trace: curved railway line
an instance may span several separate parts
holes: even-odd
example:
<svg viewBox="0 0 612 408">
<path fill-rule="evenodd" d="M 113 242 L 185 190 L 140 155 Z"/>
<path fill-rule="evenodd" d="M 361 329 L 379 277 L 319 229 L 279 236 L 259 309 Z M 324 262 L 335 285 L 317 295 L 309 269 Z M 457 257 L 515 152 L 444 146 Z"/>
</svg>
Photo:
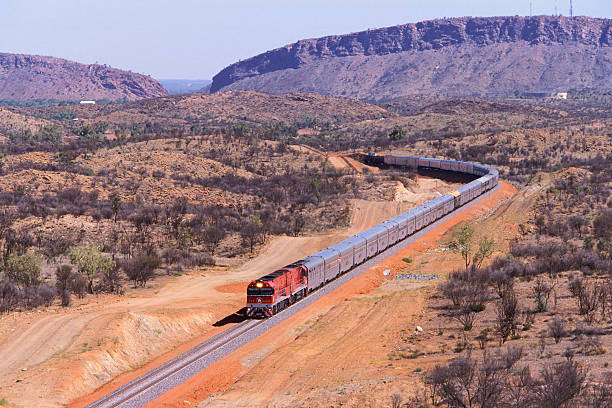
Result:
<svg viewBox="0 0 612 408">
<path fill-rule="evenodd" d="M 246 320 L 233 326 L 182 354 L 137 378 L 98 400 L 86 406 L 86 408 L 124 408 L 141 407 L 205 369 L 212 364 L 265 332 L 335 289 L 374 266 L 384 259 L 398 252 L 415 241 L 434 228 L 449 220 L 499 189 L 497 170 L 486 166 L 432 159 L 411 158 L 395 156 L 384 156 L 384 164 L 404 165 L 400 159 L 414 160 L 415 166 L 467 173 L 481 177 L 459 188 L 459 195 L 455 195 L 455 200 L 462 200 L 463 191 L 468 198 L 456 205 L 454 209 L 434 218 L 420 229 L 400 240 L 356 266 L 339 275 L 304 298 L 285 309 L 264 320 Z M 471 186 L 480 179 L 487 180 L 488 185 L 476 193 Z M 422 166 L 418 160 L 424 160 L 428 163 Z M 374 156 L 382 164 L 380 156 Z M 466 171 L 468 164 L 472 169 Z M 484 186 L 485 181 L 479 182 Z M 435 162 L 435 167 L 431 165 Z"/>
</svg>

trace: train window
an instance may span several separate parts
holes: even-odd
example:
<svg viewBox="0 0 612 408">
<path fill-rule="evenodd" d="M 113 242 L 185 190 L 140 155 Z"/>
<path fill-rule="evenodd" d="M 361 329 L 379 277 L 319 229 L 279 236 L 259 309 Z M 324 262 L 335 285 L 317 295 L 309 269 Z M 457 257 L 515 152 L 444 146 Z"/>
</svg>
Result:
<svg viewBox="0 0 612 408">
<path fill-rule="evenodd" d="M 270 296 L 274 294 L 274 288 L 266 287 L 262 288 L 247 288 L 247 295 L 252 296 Z"/>
</svg>

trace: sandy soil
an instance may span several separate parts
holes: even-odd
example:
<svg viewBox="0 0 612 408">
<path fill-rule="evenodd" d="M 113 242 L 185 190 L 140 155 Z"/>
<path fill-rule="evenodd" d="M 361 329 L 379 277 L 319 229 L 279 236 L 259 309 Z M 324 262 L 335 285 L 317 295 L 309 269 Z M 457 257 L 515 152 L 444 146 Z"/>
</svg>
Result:
<svg viewBox="0 0 612 408">
<path fill-rule="evenodd" d="M 406 210 L 439 194 L 438 190 L 447 191 L 453 187 L 443 182 L 434 183 L 429 179 L 423 179 L 414 193 L 400 195 L 397 202 L 375 202 L 354 199 L 350 227 L 329 233 L 305 237 L 276 237 L 267 245 L 259 256 L 237 268 L 201 270 L 176 278 L 164 277 L 155 281 L 145 290 L 131 290 L 123 297 L 104 295 L 77 301 L 75 307 L 68 309 L 57 307 L 0 316 L 0 396 L 20 406 L 56 406 L 64 404 L 80 395 L 85 395 L 123 373 L 117 381 L 127 381 L 156 362 L 178 353 L 177 346 L 192 338 L 184 347 L 213 335 L 226 327 L 216 327 L 211 324 L 242 308 L 245 284 L 255 277 L 317 251 Z"/>
<path fill-rule="evenodd" d="M 445 240 L 454 226 L 464 221 L 481 219 L 491 223 L 485 228 L 503 239 L 515 214 L 512 197 L 516 191 L 505 183 L 502 189 L 493 196 L 427 234 L 423 239 L 377 265 L 329 295 L 288 319 L 276 327 L 148 405 L 150 407 L 187 407 L 199 402 L 199 407 L 280 407 L 293 406 L 326 407 L 339 405 L 348 406 L 378 406 L 394 392 L 410 393 L 415 391 L 413 385 L 421 370 L 411 357 L 406 357 L 404 346 L 411 336 L 422 335 L 414 329 L 420 325 L 426 332 L 435 330 L 422 320 L 426 295 L 434 283 L 428 282 L 400 281 L 393 279 L 397 272 L 444 273 L 461 264 L 459 255 L 439 252 L 439 243 Z M 389 269 L 393 272 L 390 278 L 384 277 L 382 272 Z M 406 256 L 414 260 L 410 265 L 403 261 Z"/>
</svg>

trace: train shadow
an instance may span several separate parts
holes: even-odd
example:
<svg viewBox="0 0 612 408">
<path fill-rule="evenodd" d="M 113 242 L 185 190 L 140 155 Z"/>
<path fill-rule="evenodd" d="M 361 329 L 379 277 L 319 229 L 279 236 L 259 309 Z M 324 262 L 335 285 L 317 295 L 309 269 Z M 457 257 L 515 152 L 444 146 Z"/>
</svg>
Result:
<svg viewBox="0 0 612 408">
<path fill-rule="evenodd" d="M 214 323 L 213 326 L 218 327 L 224 326 L 230 324 L 240 323 L 248 319 L 246 312 L 247 308 L 244 307 Z"/>
</svg>

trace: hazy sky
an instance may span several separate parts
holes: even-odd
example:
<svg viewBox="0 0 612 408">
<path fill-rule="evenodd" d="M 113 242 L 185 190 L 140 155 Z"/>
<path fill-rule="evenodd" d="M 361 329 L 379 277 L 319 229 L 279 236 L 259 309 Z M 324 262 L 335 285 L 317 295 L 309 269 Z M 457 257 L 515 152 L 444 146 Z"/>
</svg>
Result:
<svg viewBox="0 0 612 408">
<path fill-rule="evenodd" d="M 302 39 L 357 31 L 443 17 L 466 16 L 529 15 L 529 0 L 236 0 L 0 0 L 0 52 L 49 55 L 86 63 L 99 63 L 163 78 L 209 79 L 222 68 L 236 61 Z M 612 0 L 574 0 L 574 14 L 612 18 Z M 554 14 L 556 2 L 560 14 L 569 15 L 569 0 L 532 0 L 534 14 Z"/>
</svg>

